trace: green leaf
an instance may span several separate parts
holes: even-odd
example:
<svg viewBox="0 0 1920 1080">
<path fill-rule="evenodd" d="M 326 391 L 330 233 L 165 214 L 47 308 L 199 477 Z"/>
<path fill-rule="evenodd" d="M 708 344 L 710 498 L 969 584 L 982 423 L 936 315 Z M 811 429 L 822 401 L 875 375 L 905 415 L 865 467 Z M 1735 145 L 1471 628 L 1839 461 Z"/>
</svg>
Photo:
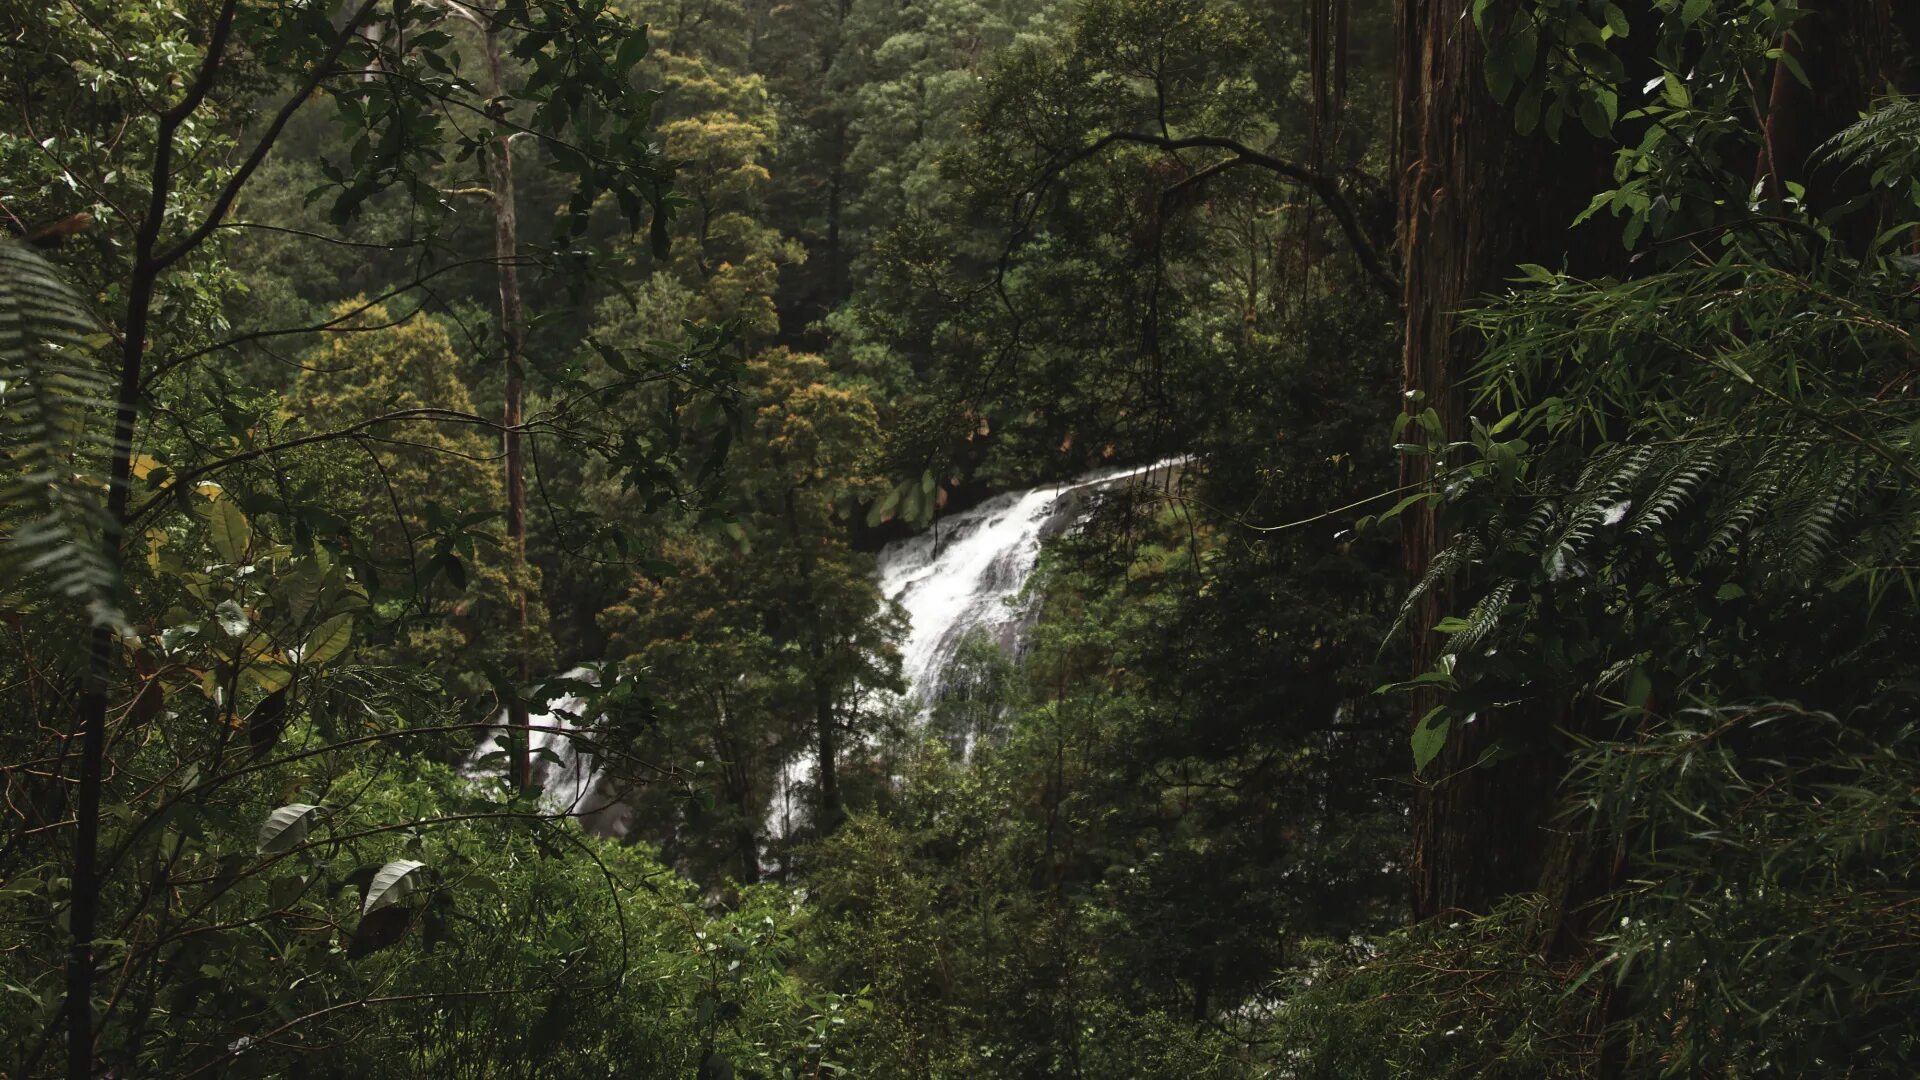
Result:
<svg viewBox="0 0 1920 1080">
<path fill-rule="evenodd" d="M 1444 706 L 1436 706 L 1423 717 L 1412 734 L 1411 745 L 1416 773 L 1422 770 L 1437 757 L 1444 746 L 1451 726 L 1451 717 L 1437 719 L 1444 711 Z"/>
<path fill-rule="evenodd" d="M 1517 78 L 1524 80 L 1530 75 L 1535 65 L 1538 51 L 1538 35 L 1531 20 L 1523 17 L 1515 20 L 1519 25 L 1514 29 L 1508 46 L 1512 71 Z"/>
<path fill-rule="evenodd" d="M 425 869 L 425 864 L 416 860 L 400 859 L 387 863 L 376 872 L 369 884 L 362 908 L 363 916 L 399 904 L 417 890 L 422 879 L 421 871 Z"/>
<path fill-rule="evenodd" d="M 1403 497 L 1390 509 L 1379 515 L 1377 521 L 1383 523 L 1396 517 L 1409 508 L 1422 502 L 1436 499 L 1440 496 L 1438 492 L 1422 491 Z"/>
<path fill-rule="evenodd" d="M 211 542 L 215 550 L 226 563 L 236 565 L 243 563 L 251 541 L 251 527 L 244 514 L 232 500 L 224 495 L 211 503 L 206 512 Z"/>
<path fill-rule="evenodd" d="M 671 241 L 667 210 L 661 206 L 656 206 L 649 225 L 649 238 L 650 250 L 654 257 L 663 259 L 669 255 L 671 250 Z"/>
<path fill-rule="evenodd" d="M 875 527 L 890 519 L 899 505 L 905 489 L 904 486 L 895 486 L 884 498 L 875 504 L 868 514 L 867 523 L 869 527 Z"/>
<path fill-rule="evenodd" d="M 1624 700 L 1631 708 L 1644 709 L 1652 693 L 1653 687 L 1652 680 L 1643 669 L 1636 667 L 1629 677 Z"/>
<path fill-rule="evenodd" d="M 615 65 L 623 74 L 627 73 L 646 56 L 649 50 L 649 28 L 643 24 L 625 39 L 618 48 L 615 58 Z"/>
<path fill-rule="evenodd" d="M 1671 105 L 1679 109 L 1691 108 L 1691 95 L 1684 82 L 1675 72 L 1669 70 L 1662 73 L 1663 98 Z"/>
<path fill-rule="evenodd" d="M 1581 98 L 1580 109 L 1580 118 L 1587 131 L 1596 138 L 1606 138 L 1611 131 L 1612 121 L 1604 100 L 1598 96 L 1589 96 Z"/>
<path fill-rule="evenodd" d="M 1542 93 L 1538 84 L 1529 84 L 1522 92 L 1515 107 L 1514 121 L 1516 132 L 1523 135 L 1531 133 L 1539 124 L 1542 102 Z"/>
<path fill-rule="evenodd" d="M 245 722 L 254 759 L 260 759 L 270 752 L 287 723 L 288 703 L 288 690 L 286 684 L 275 689 L 259 702 L 249 714 Z M 291 682 L 291 671 L 287 675 L 289 686 Z"/>
<path fill-rule="evenodd" d="M 351 640 L 352 632 L 352 615 L 343 613 L 325 621 L 309 636 L 302 651 L 300 659 L 303 663 L 320 664 L 330 661 L 344 652 Z"/>
<path fill-rule="evenodd" d="M 1630 26 L 1628 19 L 1624 11 L 1616 4 L 1609 2 L 1604 4 L 1603 11 L 1603 16 L 1607 25 L 1613 36 L 1623 38 L 1629 36 Z"/>
<path fill-rule="evenodd" d="M 291 803 L 272 811 L 260 828 L 257 837 L 257 851 L 261 854 L 280 854 L 297 846 L 307 837 L 314 816 L 319 808 L 314 804 Z"/>
</svg>

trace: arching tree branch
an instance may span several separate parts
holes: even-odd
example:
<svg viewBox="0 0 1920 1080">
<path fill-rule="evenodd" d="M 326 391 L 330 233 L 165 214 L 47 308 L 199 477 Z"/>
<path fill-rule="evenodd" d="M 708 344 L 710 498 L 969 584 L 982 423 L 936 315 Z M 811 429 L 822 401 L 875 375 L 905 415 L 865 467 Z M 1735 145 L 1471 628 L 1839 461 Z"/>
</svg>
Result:
<svg viewBox="0 0 1920 1080">
<path fill-rule="evenodd" d="M 1189 149 L 1213 149 L 1227 151 L 1232 157 L 1210 164 L 1176 185 L 1174 191 L 1237 167 L 1258 167 L 1308 189 L 1334 216 L 1369 280 L 1398 306 L 1401 295 L 1400 284 L 1361 223 L 1358 213 L 1334 177 L 1248 146 L 1236 140 L 1220 136 L 1203 135 L 1174 138 L 1163 135 L 1127 131 L 1108 134 L 1058 160 L 1045 171 L 1030 192 L 1040 191 L 1073 166 L 1096 156 L 1115 145 L 1145 145 L 1174 153 Z"/>
</svg>

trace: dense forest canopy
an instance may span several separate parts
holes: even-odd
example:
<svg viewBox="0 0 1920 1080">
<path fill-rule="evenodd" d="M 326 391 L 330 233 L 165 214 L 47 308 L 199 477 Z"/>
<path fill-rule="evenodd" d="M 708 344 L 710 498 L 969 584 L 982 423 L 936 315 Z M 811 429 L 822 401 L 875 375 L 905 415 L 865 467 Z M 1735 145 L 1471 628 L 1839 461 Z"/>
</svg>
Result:
<svg viewBox="0 0 1920 1080">
<path fill-rule="evenodd" d="M 1087 1078 L 1901 1076 L 1920 1071 L 1920 700 L 1920 293 L 1920 10 L 1898 0 L 531 0 L 0 0 L 0 1076 Z"/>
</svg>

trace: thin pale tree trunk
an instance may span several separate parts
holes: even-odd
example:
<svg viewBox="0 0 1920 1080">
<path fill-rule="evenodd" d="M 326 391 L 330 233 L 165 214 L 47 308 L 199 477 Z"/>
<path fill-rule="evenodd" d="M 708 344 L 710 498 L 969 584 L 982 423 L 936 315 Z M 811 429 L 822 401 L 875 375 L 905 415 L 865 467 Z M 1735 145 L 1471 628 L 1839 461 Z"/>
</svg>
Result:
<svg viewBox="0 0 1920 1080">
<path fill-rule="evenodd" d="M 529 657 L 531 646 L 526 556 L 526 487 L 522 431 L 525 392 L 524 311 L 515 259 L 517 248 L 516 198 L 511 153 L 511 132 L 503 132 L 489 161 L 490 185 L 495 221 L 495 249 L 502 334 L 505 348 L 505 394 L 503 421 L 508 540 L 511 553 L 514 597 L 517 610 L 517 672 L 520 684 L 508 699 L 509 725 L 514 728 L 511 770 L 513 783 L 523 791 L 532 787 L 530 716 L 522 693 L 531 676 Z M 504 89 L 499 33 L 489 25 L 487 32 L 487 60 L 491 92 L 497 99 Z"/>
</svg>

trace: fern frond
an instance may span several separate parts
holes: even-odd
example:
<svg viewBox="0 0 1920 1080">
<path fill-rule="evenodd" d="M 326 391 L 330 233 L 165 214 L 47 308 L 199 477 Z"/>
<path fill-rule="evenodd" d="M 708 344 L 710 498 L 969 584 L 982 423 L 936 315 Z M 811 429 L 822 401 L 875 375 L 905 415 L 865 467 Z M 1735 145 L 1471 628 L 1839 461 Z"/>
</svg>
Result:
<svg viewBox="0 0 1920 1080">
<path fill-rule="evenodd" d="M 111 409 L 112 379 L 94 358 L 92 338 L 100 332 L 81 297 L 38 252 L 12 242 L 0 242 L 0 433 L 0 572 L 0 580 L 10 601 L 38 593 L 82 603 L 95 624 L 119 625 L 123 620 L 116 605 L 120 573 L 99 542 L 106 514 L 108 441 L 102 416 Z"/>
<path fill-rule="evenodd" d="M 1485 543 L 1479 536 L 1462 534 L 1435 555 L 1418 581 L 1408 593 L 1385 639 L 1389 641 L 1405 631 L 1420 599 L 1442 583 L 1473 563 L 1485 550 Z"/>
<path fill-rule="evenodd" d="M 1753 468 L 1742 477 L 1738 489 L 1725 510 L 1716 515 L 1718 523 L 1699 551 L 1700 565 L 1712 565 L 1720 561 L 1736 546 L 1746 539 L 1781 490 L 1783 473 L 1796 448 L 1792 443 L 1781 441 L 1770 444 Z"/>
<path fill-rule="evenodd" d="M 1542 499 L 1532 509 L 1515 532 L 1515 539 L 1522 544 L 1530 546 L 1544 542 L 1558 516 L 1559 503 L 1551 499 Z"/>
<path fill-rule="evenodd" d="M 1853 503 L 1857 483 L 1866 471 L 1853 462 L 1806 464 L 1795 473 L 1792 494 L 1783 503 L 1769 529 L 1776 541 L 1776 547 L 1786 553 L 1784 565 L 1799 577 L 1811 576 L 1838 544 L 1837 528 Z"/>
<path fill-rule="evenodd" d="M 1498 627 L 1506 606 L 1519 582 L 1510 577 L 1497 583 L 1478 601 L 1465 619 L 1467 626 L 1450 637 L 1447 651 L 1463 656 L 1473 653 Z"/>
<path fill-rule="evenodd" d="M 1705 485 L 1718 471 L 1724 443 L 1716 442 L 1697 450 L 1680 449 L 1676 459 L 1641 501 L 1639 509 L 1628 522 L 1626 532 L 1631 536 L 1645 536 L 1673 521 L 1685 507 L 1696 499 Z"/>
<path fill-rule="evenodd" d="M 1657 456 L 1653 447 L 1634 445 L 1596 454 L 1584 469 L 1572 498 L 1563 512 L 1557 536 L 1542 555 L 1542 564 L 1550 579 L 1561 579 L 1574 572 L 1580 557 L 1603 526 L 1619 524 L 1631 505 L 1630 495 L 1633 487 Z"/>
<path fill-rule="evenodd" d="M 1819 149 L 1818 154 L 1841 166 L 1883 167 L 1911 174 L 1913 166 L 1920 165 L 1920 99 L 1902 98 L 1886 102 L 1859 121 L 1839 132 Z"/>
</svg>

